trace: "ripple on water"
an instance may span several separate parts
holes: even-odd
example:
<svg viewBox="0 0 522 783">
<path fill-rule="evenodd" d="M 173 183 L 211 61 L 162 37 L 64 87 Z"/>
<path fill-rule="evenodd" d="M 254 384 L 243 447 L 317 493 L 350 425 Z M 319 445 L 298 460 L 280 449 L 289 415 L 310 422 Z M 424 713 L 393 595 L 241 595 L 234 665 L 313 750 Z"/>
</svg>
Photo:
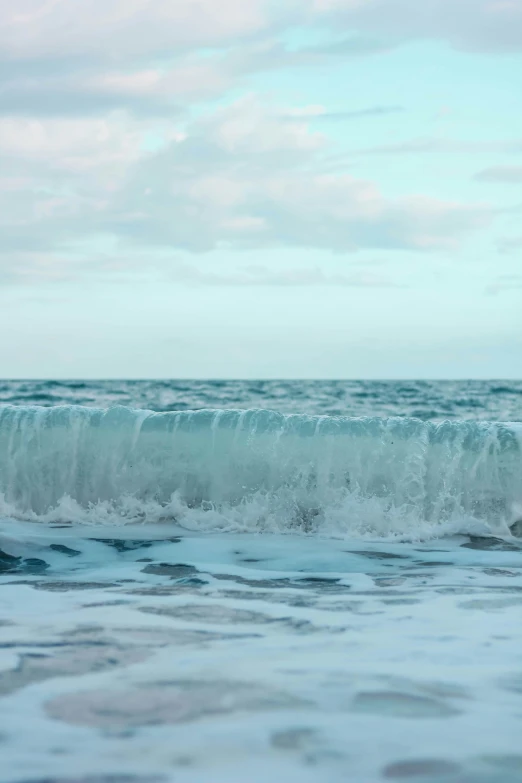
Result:
<svg viewBox="0 0 522 783">
<path fill-rule="evenodd" d="M 418 759 L 401 761 L 388 765 L 383 771 L 383 776 L 388 779 L 397 780 L 435 779 L 437 780 L 442 777 L 446 778 L 450 778 L 459 774 L 461 770 L 460 765 L 450 761 L 435 759 Z"/>
<path fill-rule="evenodd" d="M 17 783 L 161 783 L 166 779 L 161 776 L 143 776 L 111 774 L 105 775 L 86 776 L 78 777 L 65 777 L 46 776 L 45 778 L 31 779 L 25 779 Z"/>
<path fill-rule="evenodd" d="M 516 754 L 495 754 L 491 755 L 483 755 L 478 759 L 487 765 L 507 774 L 518 774 L 517 780 L 522 780 L 522 755 Z"/>
<path fill-rule="evenodd" d="M 62 695 L 49 701 L 45 706 L 47 714 L 52 718 L 76 725 L 90 726 L 112 730 L 123 730 L 155 725 L 164 725 L 189 722 L 211 715 L 231 713 L 237 710 L 257 711 L 279 709 L 294 709 L 307 703 L 288 694 L 245 683 L 227 681 L 213 682 L 183 681 L 157 683 L 127 690 L 94 690 Z"/>
<path fill-rule="evenodd" d="M 30 653 L 21 655 L 17 668 L 0 672 L 0 696 L 5 696 L 31 684 L 59 677 L 70 677 L 105 671 L 143 661 L 151 654 L 148 650 L 133 648 L 122 649 L 118 647 L 100 646 L 80 646 L 57 651 L 52 654 L 40 653 Z"/>
<path fill-rule="evenodd" d="M 458 715 L 461 711 L 442 699 L 438 699 L 427 696 L 394 691 L 383 691 L 363 691 L 356 694 L 352 707 L 355 711 L 383 715 L 392 715 L 397 717 L 416 718 L 444 718 Z"/>
</svg>

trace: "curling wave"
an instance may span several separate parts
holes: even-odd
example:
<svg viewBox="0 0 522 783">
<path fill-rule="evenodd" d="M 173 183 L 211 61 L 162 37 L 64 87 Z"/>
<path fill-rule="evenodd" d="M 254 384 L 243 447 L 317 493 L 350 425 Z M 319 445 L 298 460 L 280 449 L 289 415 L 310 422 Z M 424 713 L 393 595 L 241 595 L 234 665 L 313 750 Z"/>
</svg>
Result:
<svg viewBox="0 0 522 783">
<path fill-rule="evenodd" d="M 522 434 L 520 425 L 463 421 L 436 423 L 404 418 L 387 419 L 289 415 L 263 410 L 153 413 L 118 407 L 106 411 L 75 406 L 46 408 L 6 406 L 0 409 L 0 512 L 4 517 L 49 522 L 109 523 L 173 521 L 196 530 L 298 531 L 328 535 L 363 535 L 420 538 L 462 532 L 505 534 L 522 514 Z"/>
</svg>

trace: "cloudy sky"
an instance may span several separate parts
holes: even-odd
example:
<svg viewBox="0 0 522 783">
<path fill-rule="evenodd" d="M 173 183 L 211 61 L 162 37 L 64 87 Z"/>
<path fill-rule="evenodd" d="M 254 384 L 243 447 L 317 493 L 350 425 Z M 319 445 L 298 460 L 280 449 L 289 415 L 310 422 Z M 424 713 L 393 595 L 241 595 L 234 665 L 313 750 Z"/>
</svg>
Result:
<svg viewBox="0 0 522 783">
<path fill-rule="evenodd" d="M 0 0 L 0 330 L 0 372 L 3 377 L 288 377 L 371 378 L 522 377 L 522 0 L 15 0 Z"/>
</svg>

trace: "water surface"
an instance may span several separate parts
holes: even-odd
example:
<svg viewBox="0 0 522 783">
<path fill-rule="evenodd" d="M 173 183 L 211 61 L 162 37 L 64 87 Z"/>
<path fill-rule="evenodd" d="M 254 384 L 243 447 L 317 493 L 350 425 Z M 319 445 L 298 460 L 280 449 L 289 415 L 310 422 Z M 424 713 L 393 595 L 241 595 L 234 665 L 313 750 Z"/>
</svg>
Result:
<svg viewBox="0 0 522 783">
<path fill-rule="evenodd" d="M 522 384 L 502 381 L 453 383 L 287 382 L 23 382 L 2 382 L 0 417 L 0 707 L 0 782 L 80 781 L 120 783 L 226 781 L 452 781 L 460 783 L 515 783 L 522 780 L 522 548 L 516 524 L 522 499 L 520 435 Z"/>
</svg>

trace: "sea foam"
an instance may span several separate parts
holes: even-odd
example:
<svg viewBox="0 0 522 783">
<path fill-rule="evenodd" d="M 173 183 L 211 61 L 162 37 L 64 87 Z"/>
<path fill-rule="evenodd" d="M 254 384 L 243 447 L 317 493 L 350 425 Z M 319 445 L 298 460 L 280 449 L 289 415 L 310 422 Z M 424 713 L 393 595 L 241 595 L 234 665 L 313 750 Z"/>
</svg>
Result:
<svg viewBox="0 0 522 783">
<path fill-rule="evenodd" d="M 436 423 L 407 418 L 353 418 L 282 414 L 265 410 L 230 410 L 157 413 L 120 407 L 104 410 L 74 406 L 46 408 L 6 406 L 0 409 L 0 512 L 5 517 L 46 522 L 101 524 L 174 521 L 193 530 L 299 532 L 338 536 L 370 535 L 415 538 L 433 537 L 457 532 L 508 535 L 522 503 L 522 430 L 518 424 L 459 421 Z"/>
</svg>

